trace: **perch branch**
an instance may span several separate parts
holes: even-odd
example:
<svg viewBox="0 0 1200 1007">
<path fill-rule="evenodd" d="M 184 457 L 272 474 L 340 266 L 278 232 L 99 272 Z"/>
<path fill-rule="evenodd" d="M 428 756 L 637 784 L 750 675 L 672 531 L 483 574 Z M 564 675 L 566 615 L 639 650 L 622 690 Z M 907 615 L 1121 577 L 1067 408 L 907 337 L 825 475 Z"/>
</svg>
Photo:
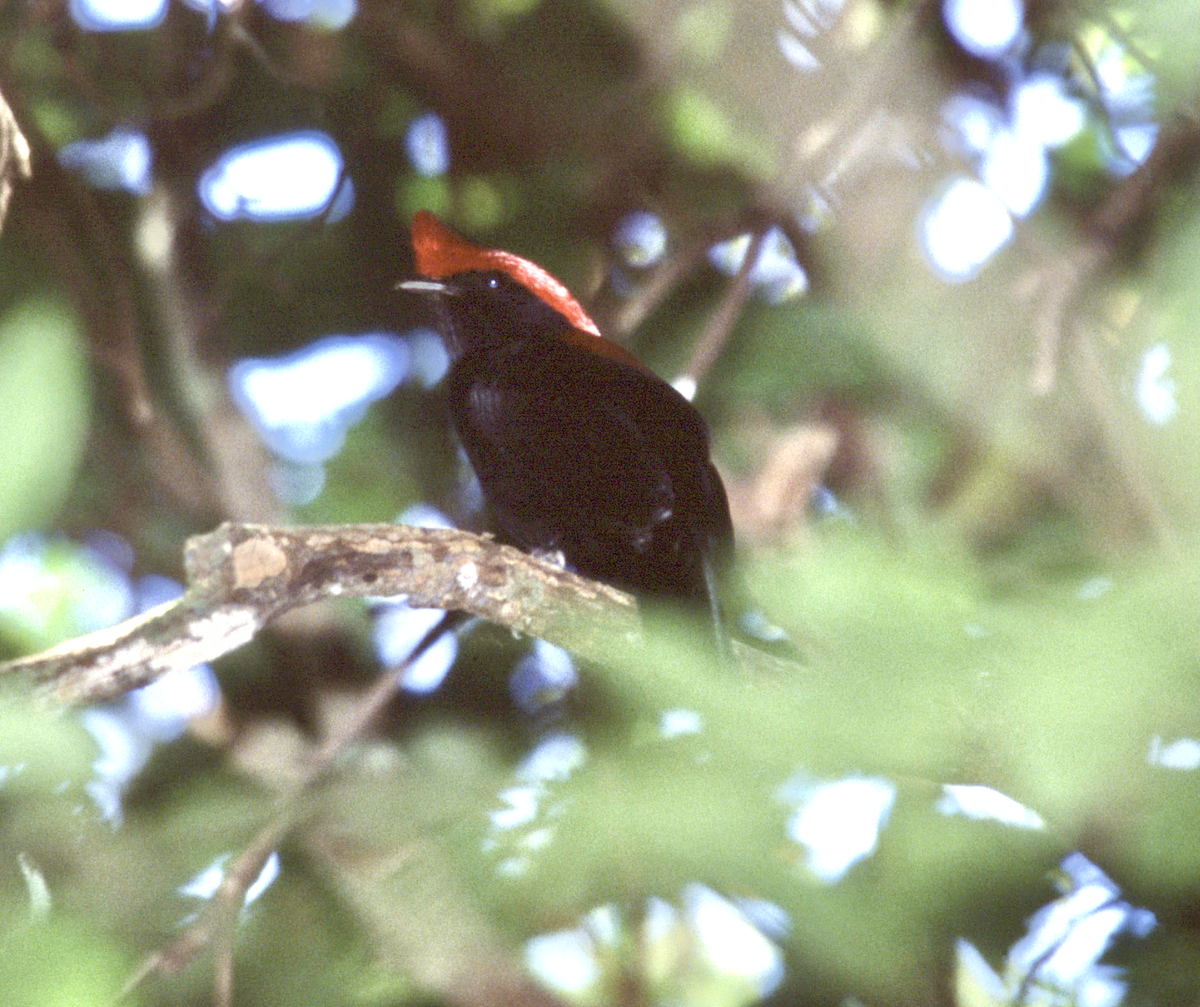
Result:
<svg viewBox="0 0 1200 1007">
<path fill-rule="evenodd" d="M 412 606 L 460 610 L 562 646 L 586 658 L 611 656 L 614 639 L 635 639 L 640 630 L 635 601 L 626 594 L 489 539 L 466 532 L 385 524 L 284 527 L 225 523 L 212 532 L 189 539 L 185 552 L 188 587 L 183 597 L 113 627 L 62 644 L 35 655 L 0 664 L 0 674 L 22 674 L 35 679 L 53 698 L 66 703 L 102 702 L 144 685 L 168 672 L 215 659 L 247 643 L 271 619 L 294 608 L 336 596 L 405 598 Z"/>
</svg>

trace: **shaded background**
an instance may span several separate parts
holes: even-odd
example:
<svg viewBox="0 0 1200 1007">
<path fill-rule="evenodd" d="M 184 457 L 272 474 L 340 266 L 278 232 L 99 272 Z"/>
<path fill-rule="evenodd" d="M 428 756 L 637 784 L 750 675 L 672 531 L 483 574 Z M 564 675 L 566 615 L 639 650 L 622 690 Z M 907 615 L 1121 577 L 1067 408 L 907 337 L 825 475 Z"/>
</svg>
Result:
<svg viewBox="0 0 1200 1007">
<path fill-rule="evenodd" d="M 0 89 L 32 151 L 32 177 L 17 182 L 0 244 L 0 648 L 14 656 L 111 623 L 177 592 L 183 540 L 222 521 L 345 522 L 438 518 L 477 527 L 479 502 L 446 426 L 437 384 L 444 362 L 421 305 L 392 291 L 411 271 L 406 222 L 425 206 L 477 241 L 532 257 L 568 282 L 608 333 L 688 390 L 711 424 L 753 593 L 806 652 L 794 675 L 747 680 L 710 666 L 668 628 L 654 663 L 581 668 L 483 627 L 462 641 L 458 665 L 398 698 L 386 724 L 309 800 L 236 928 L 236 1003 L 532 1003 L 556 994 L 578 1003 L 992 1003 L 1014 994 L 955 987 L 956 939 L 971 940 L 995 969 L 1053 890 L 1048 871 L 1079 849 L 1159 922 L 1150 936 L 1116 946 L 1136 1003 L 1195 1003 L 1200 994 L 1196 543 L 1197 231 L 1197 8 L 1183 3 L 572 2 L 98 3 L 9 3 L 0 12 Z M 405 614 L 347 602 L 293 614 L 242 651 L 159 692 L 84 712 L 50 713 L 12 686 L 0 714 L 0 984 L 9 1003 L 102 1002 L 186 929 L 228 864 L 272 818 L 272 801 L 400 645 L 390 633 Z M 213 955 L 208 948 L 139 982 L 129 1003 L 212 1003 Z M 1007 824 L 946 807 L 947 785 L 986 785 L 1020 803 Z M 816 838 L 802 812 L 837 781 L 853 783 Z"/>
</svg>

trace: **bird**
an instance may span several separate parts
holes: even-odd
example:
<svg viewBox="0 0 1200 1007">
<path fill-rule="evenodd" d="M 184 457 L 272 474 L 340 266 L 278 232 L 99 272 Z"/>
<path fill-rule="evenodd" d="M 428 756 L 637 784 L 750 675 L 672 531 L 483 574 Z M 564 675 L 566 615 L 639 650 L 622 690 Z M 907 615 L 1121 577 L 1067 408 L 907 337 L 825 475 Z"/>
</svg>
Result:
<svg viewBox="0 0 1200 1007">
<path fill-rule="evenodd" d="M 535 554 L 557 556 L 574 572 L 629 591 L 646 601 L 678 603 L 711 617 L 718 640 L 722 640 L 722 585 L 728 582 L 734 556 L 734 533 L 724 484 L 712 461 L 709 429 L 693 403 L 624 348 L 606 338 L 568 288 L 537 264 L 508 251 L 476 246 L 427 211 L 419 211 L 411 229 L 418 278 L 399 282 L 398 288 L 430 299 L 450 361 L 446 382 L 448 407 L 456 434 L 477 477 L 496 532 L 505 540 Z"/>
</svg>

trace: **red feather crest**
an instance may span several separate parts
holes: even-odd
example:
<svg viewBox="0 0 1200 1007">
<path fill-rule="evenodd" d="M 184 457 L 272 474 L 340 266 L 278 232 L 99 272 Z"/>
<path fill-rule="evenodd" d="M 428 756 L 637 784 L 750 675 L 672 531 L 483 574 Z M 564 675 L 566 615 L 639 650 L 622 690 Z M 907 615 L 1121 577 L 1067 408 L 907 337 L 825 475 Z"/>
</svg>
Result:
<svg viewBox="0 0 1200 1007">
<path fill-rule="evenodd" d="M 505 273 L 569 320 L 575 328 L 601 338 L 600 330 L 565 286 L 539 266 L 510 252 L 478 247 L 448 228 L 432 212 L 421 210 L 414 219 L 411 231 L 418 273 L 430 279 L 442 280 L 461 272 L 474 271 L 496 271 Z"/>
</svg>

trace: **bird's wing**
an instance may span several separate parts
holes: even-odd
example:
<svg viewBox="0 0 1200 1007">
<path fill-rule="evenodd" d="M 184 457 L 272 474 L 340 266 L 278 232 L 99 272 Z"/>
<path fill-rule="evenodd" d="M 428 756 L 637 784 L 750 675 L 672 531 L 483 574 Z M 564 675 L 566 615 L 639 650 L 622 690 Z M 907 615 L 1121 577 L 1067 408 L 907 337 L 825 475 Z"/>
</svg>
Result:
<svg viewBox="0 0 1200 1007">
<path fill-rule="evenodd" d="M 656 528 L 672 516 L 676 494 L 670 472 L 621 394 L 581 394 L 580 387 L 551 372 L 536 376 L 498 372 L 476 376 L 462 391 L 456 418 L 459 434 L 496 516 L 504 530 L 529 548 L 564 549 L 567 530 L 579 528 L 581 514 L 590 514 L 593 531 L 601 539 L 618 538 L 636 550 L 648 548 Z"/>
</svg>

